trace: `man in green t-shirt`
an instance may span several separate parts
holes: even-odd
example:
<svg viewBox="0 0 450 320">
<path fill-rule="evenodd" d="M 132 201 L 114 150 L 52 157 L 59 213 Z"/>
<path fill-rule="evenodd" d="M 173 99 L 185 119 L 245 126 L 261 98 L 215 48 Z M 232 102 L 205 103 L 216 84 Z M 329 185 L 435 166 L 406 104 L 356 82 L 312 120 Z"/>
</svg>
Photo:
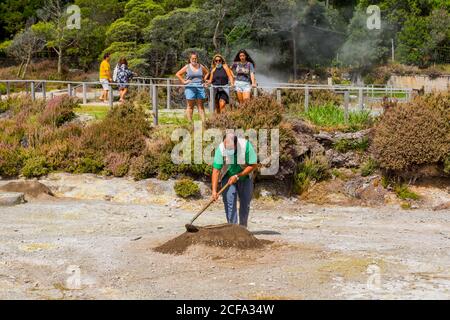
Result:
<svg viewBox="0 0 450 320">
<path fill-rule="evenodd" d="M 226 215 L 228 223 L 238 224 L 237 207 L 237 199 L 239 198 L 240 205 L 239 210 L 239 224 L 246 227 L 248 219 L 253 190 L 253 181 L 249 175 L 257 168 L 257 155 L 252 145 L 248 140 L 239 138 L 232 133 L 226 135 L 222 143 L 216 149 L 213 163 L 212 184 L 212 196 L 214 200 L 218 200 L 218 185 L 220 181 L 222 188 L 227 182 L 231 185 L 222 193 Z"/>
</svg>

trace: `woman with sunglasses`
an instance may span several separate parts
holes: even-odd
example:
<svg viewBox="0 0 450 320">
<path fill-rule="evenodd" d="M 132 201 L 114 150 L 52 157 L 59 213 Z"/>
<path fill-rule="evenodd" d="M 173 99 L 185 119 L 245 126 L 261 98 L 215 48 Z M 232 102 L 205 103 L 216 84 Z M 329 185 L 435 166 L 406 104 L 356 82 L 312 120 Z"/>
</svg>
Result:
<svg viewBox="0 0 450 320">
<path fill-rule="evenodd" d="M 213 59 L 212 65 L 212 69 L 210 74 L 208 83 L 213 85 L 214 87 L 215 109 L 218 114 L 225 110 L 226 105 L 229 103 L 229 94 L 230 96 L 229 88 L 230 84 L 232 86 L 234 82 L 233 74 L 231 70 L 226 63 L 224 58 L 220 54 L 216 54 Z"/>
</svg>

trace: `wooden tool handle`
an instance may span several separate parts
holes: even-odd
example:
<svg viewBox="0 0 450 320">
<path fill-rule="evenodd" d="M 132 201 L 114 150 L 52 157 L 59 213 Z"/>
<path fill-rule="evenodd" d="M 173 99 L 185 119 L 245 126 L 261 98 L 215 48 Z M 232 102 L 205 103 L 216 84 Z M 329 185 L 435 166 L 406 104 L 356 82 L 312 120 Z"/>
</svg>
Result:
<svg viewBox="0 0 450 320">
<path fill-rule="evenodd" d="M 198 217 L 199 216 L 214 202 L 215 202 L 215 199 L 211 199 L 198 213 L 194 216 L 190 223 L 191 225 Z M 229 183 L 227 183 L 218 193 L 218 195 L 220 195 L 229 187 Z"/>
</svg>

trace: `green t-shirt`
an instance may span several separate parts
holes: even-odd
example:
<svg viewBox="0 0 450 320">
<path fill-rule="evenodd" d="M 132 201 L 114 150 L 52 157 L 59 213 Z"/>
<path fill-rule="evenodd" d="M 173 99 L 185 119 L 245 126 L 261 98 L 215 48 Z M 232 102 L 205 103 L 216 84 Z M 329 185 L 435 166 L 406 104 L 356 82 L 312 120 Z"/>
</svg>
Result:
<svg viewBox="0 0 450 320">
<path fill-rule="evenodd" d="M 251 143 L 248 141 L 246 142 L 245 159 L 245 163 L 248 165 L 257 164 L 257 155 Z M 242 167 L 237 162 L 237 153 L 235 153 L 233 159 L 232 163 L 229 163 L 226 175 L 228 177 L 235 175 L 243 171 Z M 219 147 L 216 147 L 213 163 L 213 168 L 220 170 L 222 169 L 224 161 L 223 155 Z M 239 179 L 246 179 L 249 177 L 246 176 Z"/>
</svg>

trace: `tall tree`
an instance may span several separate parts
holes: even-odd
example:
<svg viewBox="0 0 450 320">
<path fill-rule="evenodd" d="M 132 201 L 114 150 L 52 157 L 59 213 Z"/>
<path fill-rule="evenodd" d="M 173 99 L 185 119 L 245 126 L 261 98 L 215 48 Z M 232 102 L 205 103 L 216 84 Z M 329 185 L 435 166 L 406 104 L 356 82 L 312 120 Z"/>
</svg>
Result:
<svg viewBox="0 0 450 320">
<path fill-rule="evenodd" d="M 37 33 L 42 34 L 47 40 L 47 47 L 52 48 L 58 56 L 57 72 L 60 76 L 62 73 L 62 64 L 65 51 L 70 46 L 75 43 L 75 29 L 72 30 L 67 27 L 67 21 L 70 16 L 65 7 L 65 1 L 61 0 L 45 0 L 44 5 L 39 15 L 44 21 L 33 26 L 33 30 Z"/>
<path fill-rule="evenodd" d="M 12 56 L 20 62 L 20 64 L 17 75 L 19 77 L 25 78 L 28 67 L 30 64 L 34 55 L 45 47 L 45 42 L 44 38 L 34 32 L 31 28 L 27 28 L 27 29 L 17 34 L 14 38 L 12 43 L 8 48 L 8 54 Z"/>
</svg>

